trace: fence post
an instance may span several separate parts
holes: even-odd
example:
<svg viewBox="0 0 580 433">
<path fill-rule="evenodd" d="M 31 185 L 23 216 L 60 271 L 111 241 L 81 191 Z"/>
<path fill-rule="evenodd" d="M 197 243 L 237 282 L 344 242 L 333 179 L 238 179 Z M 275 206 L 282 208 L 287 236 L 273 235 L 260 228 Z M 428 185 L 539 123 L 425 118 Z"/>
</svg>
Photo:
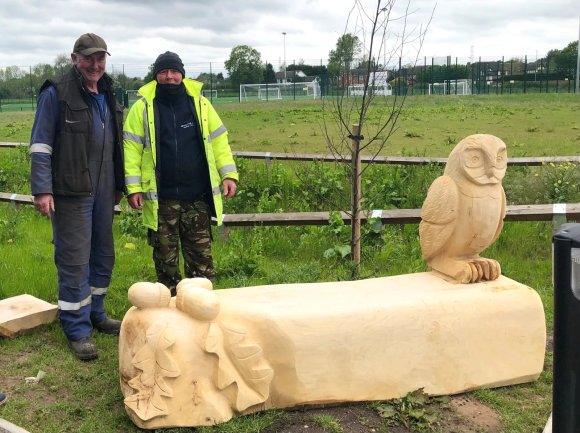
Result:
<svg viewBox="0 0 580 433">
<path fill-rule="evenodd" d="M 505 69 L 504 56 L 502 56 L 501 65 L 501 94 L 503 95 L 504 82 L 505 82 L 504 78 L 505 76 Z"/>
<path fill-rule="evenodd" d="M 477 82 L 478 94 L 481 94 L 481 55 L 479 58 L 477 69 Z"/>
<path fill-rule="evenodd" d="M 424 56 L 424 67 L 423 71 L 424 73 L 423 77 L 424 77 L 422 81 L 423 81 L 423 95 L 425 95 L 425 92 L 426 90 L 424 81 L 426 80 L 427 76 L 426 72 L 427 70 L 426 56 Z"/>
<path fill-rule="evenodd" d="M 512 81 L 514 81 L 513 78 L 513 62 L 514 64 L 513 58 L 510 62 L 510 95 L 512 92 Z"/>
<path fill-rule="evenodd" d="M 210 79 L 210 102 L 214 103 L 213 102 L 213 78 L 212 67 L 212 63 L 210 62 L 209 61 Z"/>
<path fill-rule="evenodd" d="M 524 67 L 524 87 L 523 85 L 524 95 L 527 91 L 527 70 L 528 66 L 527 55 L 525 56 Z"/>
</svg>

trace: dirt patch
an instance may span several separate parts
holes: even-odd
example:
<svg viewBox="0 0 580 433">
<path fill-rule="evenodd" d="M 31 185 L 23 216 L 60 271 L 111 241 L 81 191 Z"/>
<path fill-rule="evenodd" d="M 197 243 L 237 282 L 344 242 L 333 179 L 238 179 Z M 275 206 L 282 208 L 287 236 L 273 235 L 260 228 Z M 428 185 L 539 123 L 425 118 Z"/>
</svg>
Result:
<svg viewBox="0 0 580 433">
<path fill-rule="evenodd" d="M 554 340 L 553 333 L 549 333 L 547 334 L 546 343 L 546 350 L 549 352 L 553 352 L 554 348 Z"/>
<path fill-rule="evenodd" d="M 378 415 L 376 411 L 362 404 L 359 405 L 337 406 L 313 409 L 305 408 L 288 411 L 287 415 L 281 423 L 265 430 L 264 433 L 327 433 L 335 431 L 330 423 L 334 421 L 340 430 L 335 430 L 350 433 L 381 433 L 385 432 L 394 433 L 413 433 L 412 431 L 398 428 L 386 430 L 386 425 L 385 420 Z"/>
<path fill-rule="evenodd" d="M 408 429 L 403 426 L 389 425 L 388 420 L 380 417 L 376 411 L 365 404 L 340 406 L 311 409 L 306 408 L 288 411 L 286 417 L 279 423 L 265 430 L 264 433 L 331 433 L 335 432 L 354 433 L 417 433 L 416 429 Z M 433 426 L 435 431 L 450 433 L 500 433 L 502 429 L 502 424 L 498 413 L 475 399 L 465 394 L 450 397 L 450 404 L 437 408 L 437 423 Z M 335 431 L 331 424 L 333 420 L 338 427 Z"/>
<path fill-rule="evenodd" d="M 448 433 L 477 433 L 481 432 L 490 433 L 498 433 L 502 431 L 502 424 L 498 413 L 484 404 L 473 398 L 465 394 L 451 397 L 450 407 L 453 415 L 449 420 L 443 420 L 442 424 L 447 428 L 441 429 Z"/>
</svg>

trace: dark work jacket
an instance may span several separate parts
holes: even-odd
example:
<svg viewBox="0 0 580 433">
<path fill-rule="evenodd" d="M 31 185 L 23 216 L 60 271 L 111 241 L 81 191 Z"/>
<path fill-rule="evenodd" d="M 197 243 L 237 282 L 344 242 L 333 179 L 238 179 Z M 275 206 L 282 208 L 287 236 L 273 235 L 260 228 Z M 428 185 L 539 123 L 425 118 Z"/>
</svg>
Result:
<svg viewBox="0 0 580 433">
<path fill-rule="evenodd" d="M 47 80 L 41 88 L 40 93 L 49 85 L 55 86 L 57 92 L 59 108 L 59 123 L 55 139 L 52 157 L 52 172 L 53 194 L 73 196 L 87 196 L 92 194 L 92 187 L 88 161 L 91 147 L 94 147 L 95 133 L 95 123 L 91 106 L 90 97 L 82 84 L 82 77 L 74 67 L 69 73 L 56 80 Z M 123 121 L 123 107 L 117 103 L 113 91 L 111 78 L 105 74 L 98 83 L 100 93 L 104 94 L 107 106 L 113 117 L 113 153 L 115 185 L 117 191 L 125 191 L 124 181 L 122 125 Z"/>
<path fill-rule="evenodd" d="M 188 96 L 182 84 L 179 93 L 169 95 L 164 93 L 162 88 L 158 85 L 154 104 L 157 150 L 157 174 L 159 198 L 163 200 L 189 200 L 202 199 L 212 204 L 208 165 L 202 141 L 200 129 L 192 98 Z"/>
</svg>

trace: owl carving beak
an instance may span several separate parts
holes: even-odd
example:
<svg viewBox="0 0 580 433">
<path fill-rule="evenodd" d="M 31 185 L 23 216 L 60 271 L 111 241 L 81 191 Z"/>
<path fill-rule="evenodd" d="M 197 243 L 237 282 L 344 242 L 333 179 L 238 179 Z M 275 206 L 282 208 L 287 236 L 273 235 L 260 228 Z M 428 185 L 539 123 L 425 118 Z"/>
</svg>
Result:
<svg viewBox="0 0 580 433">
<path fill-rule="evenodd" d="M 498 183 L 502 180 L 496 176 L 494 172 L 493 168 L 490 173 L 490 170 L 478 177 L 474 178 L 479 184 L 496 184 Z"/>
</svg>

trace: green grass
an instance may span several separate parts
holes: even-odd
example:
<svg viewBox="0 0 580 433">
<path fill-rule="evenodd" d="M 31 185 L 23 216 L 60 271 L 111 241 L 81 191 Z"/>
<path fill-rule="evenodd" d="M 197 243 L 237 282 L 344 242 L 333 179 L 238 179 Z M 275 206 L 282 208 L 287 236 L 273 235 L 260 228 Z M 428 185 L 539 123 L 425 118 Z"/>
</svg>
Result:
<svg viewBox="0 0 580 433">
<path fill-rule="evenodd" d="M 0 339 L 3 366 L 0 370 L 0 391 L 9 392 L 9 402 L 0 407 L 0 416 L 33 432 L 94 431 L 96 424 L 102 432 L 140 432 L 125 414 L 119 386 L 117 339 L 96 335 L 101 356 L 97 362 L 85 363 L 75 360 L 57 323 L 13 340 Z M 502 96 L 410 98 L 397 132 L 384 154 L 447 156 L 454 144 L 464 136 L 479 131 L 498 135 L 506 141 L 511 156 L 578 155 L 578 99 L 574 94 Z M 349 260 L 331 252 L 348 243 L 349 229 L 336 219 L 328 226 L 231 228 L 225 232 L 215 232 L 214 251 L 218 289 L 266 284 L 345 280 L 351 277 Z M 348 188 L 341 168 L 330 164 L 266 163 L 239 159 L 242 180 L 237 198 L 226 201 L 226 213 L 333 210 L 348 205 Z M 27 293 L 56 304 L 57 292 L 50 223 L 29 207 L 0 203 L 0 298 Z M 313 102 L 271 103 L 263 104 L 225 104 L 219 107 L 235 150 L 327 152 L 320 129 L 322 118 L 319 105 Z M 550 222 L 507 222 L 499 239 L 484 254 L 500 261 L 504 275 L 536 289 L 544 305 L 548 330 L 552 329 L 553 309 L 551 271 L 551 246 L 552 226 Z M 364 226 L 361 278 L 426 271 L 420 252 L 417 225 Z M 107 302 L 109 315 L 120 318 L 130 306 L 126 291 L 135 281 L 155 281 L 150 249 L 138 218 L 128 211 L 115 219 L 116 264 Z M 524 433 L 541 430 L 549 414 L 551 399 L 551 353 L 547 354 L 543 375 L 534 383 L 473 392 L 476 397 L 501 413 L 505 433 Z M 365 209 L 419 208 L 431 182 L 443 169 L 436 166 L 417 167 L 373 166 L 364 176 Z M 510 204 L 580 202 L 579 167 L 571 164 L 528 168 L 511 166 L 503 183 Z M 29 193 L 27 149 L 0 149 L 0 192 Z M 288 412 L 274 410 L 233 420 L 218 426 L 195 429 L 201 433 L 260 432 L 283 424 Z M 0 113 L 0 141 L 28 141 L 32 120 L 32 113 Z M 39 384 L 26 384 L 23 378 L 36 375 L 39 369 L 48 373 Z M 331 420 L 319 419 L 316 424 L 332 431 Z M 166 432 L 186 433 L 192 429 L 170 429 Z"/>
<path fill-rule="evenodd" d="M 334 417 L 329 415 L 313 415 L 312 420 L 315 424 L 321 427 L 325 432 L 330 433 L 343 433 L 343 430 L 341 426 L 339 421 Z"/>
<path fill-rule="evenodd" d="M 0 407 L 0 417 L 25 427 L 32 432 L 90 431 L 98 423 L 102 432 L 139 432 L 125 415 L 118 383 L 118 359 L 116 338 L 96 335 L 101 356 L 95 363 L 82 363 L 73 358 L 58 324 L 53 324 L 13 340 L 0 339 L 4 367 L 0 373 L 0 384 L 10 395 L 10 403 Z M 214 249 L 218 279 L 216 287 L 221 288 L 281 283 L 342 280 L 350 278 L 348 262 L 337 258 L 328 260 L 323 257 L 324 251 L 333 245 L 333 238 L 321 227 L 231 229 L 228 237 L 216 235 Z M 1 298 L 25 292 L 33 294 L 50 302 L 56 302 L 56 279 L 52 257 L 49 223 L 28 207 L 15 210 L 3 205 L 0 209 L 0 218 L 15 218 L 18 222 L 12 243 L 1 242 L 0 247 L 2 265 L 0 276 Z M 550 277 L 550 239 L 552 229 L 550 223 L 508 223 L 498 242 L 490 248 L 487 256 L 497 258 L 502 265 L 505 275 L 537 289 L 545 305 L 547 321 L 551 328 L 552 292 Z M 551 374 L 548 356 L 545 371 L 538 382 L 478 392 L 476 396 L 499 411 L 508 431 L 521 433 L 538 430 L 549 414 Z M 365 247 L 361 278 L 424 271 L 417 239 L 417 225 L 384 227 L 385 242 L 382 247 Z M 126 296 L 128 286 L 137 281 L 154 281 L 149 248 L 143 239 L 128 236 L 119 230 L 117 220 L 116 243 L 117 262 L 107 303 L 109 315 L 120 318 L 130 306 Z M 234 432 L 256 433 L 284 420 L 284 411 L 270 412 L 239 418 L 219 426 L 200 429 L 203 433 Z M 38 385 L 25 384 L 22 378 L 36 375 L 39 369 L 48 374 Z M 135 250 L 124 247 L 128 240 L 135 244 Z M 185 433 L 189 429 L 172 429 L 169 431 Z M 239 246 L 245 244 L 246 250 L 240 253 Z M 283 245 L 275 245 L 284 235 Z"/>
<path fill-rule="evenodd" d="M 454 145 L 465 136 L 476 133 L 489 133 L 502 138 L 508 146 L 508 155 L 516 156 L 577 155 L 580 135 L 578 120 L 580 113 L 580 98 L 575 94 L 525 94 L 521 95 L 441 96 L 412 96 L 407 98 L 405 107 L 397 125 L 398 129 L 382 153 L 386 155 L 421 155 L 437 157 L 446 157 Z M 323 127 L 322 103 L 318 101 L 284 101 L 218 105 L 217 109 L 229 131 L 230 140 L 233 150 L 310 153 L 328 153 Z M 0 113 L 0 141 L 29 142 L 34 113 L 30 112 Z M 363 130 L 363 134 L 368 136 L 375 129 L 373 122 L 375 118 L 371 109 L 368 128 Z M 387 111 L 387 105 L 383 103 L 378 112 Z M 332 121 L 326 121 L 329 129 L 335 130 Z"/>
</svg>

